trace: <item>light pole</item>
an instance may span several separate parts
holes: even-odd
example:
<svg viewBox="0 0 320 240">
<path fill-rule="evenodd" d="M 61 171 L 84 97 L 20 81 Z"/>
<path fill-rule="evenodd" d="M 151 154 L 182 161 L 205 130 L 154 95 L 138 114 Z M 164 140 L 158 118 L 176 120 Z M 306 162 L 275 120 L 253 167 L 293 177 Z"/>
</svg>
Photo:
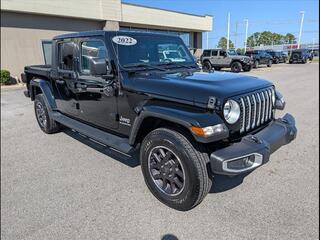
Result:
<svg viewBox="0 0 320 240">
<path fill-rule="evenodd" d="M 301 41 L 302 31 L 303 26 L 304 16 L 305 12 L 303 11 L 301 11 L 300 14 L 302 15 L 301 18 L 300 28 L 298 42 L 298 46 L 297 46 L 299 50 L 300 48 Z"/>
<path fill-rule="evenodd" d="M 248 35 L 247 37 L 248 33 L 248 19 L 245 19 L 246 24 L 245 35 L 244 47 L 244 51 L 246 52 L 247 44 L 247 39 Z"/>
<path fill-rule="evenodd" d="M 227 31 L 227 51 L 229 49 L 229 45 L 230 33 L 230 13 L 229 11 L 228 16 Z"/>
</svg>

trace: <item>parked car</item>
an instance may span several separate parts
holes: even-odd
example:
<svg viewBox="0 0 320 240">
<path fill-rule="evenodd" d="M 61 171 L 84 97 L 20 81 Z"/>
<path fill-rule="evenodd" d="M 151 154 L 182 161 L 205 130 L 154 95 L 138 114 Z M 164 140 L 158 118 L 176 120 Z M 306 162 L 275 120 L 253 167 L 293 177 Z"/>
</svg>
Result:
<svg viewBox="0 0 320 240">
<path fill-rule="evenodd" d="M 258 68 L 260 64 L 261 65 L 267 65 L 267 67 L 271 67 L 272 65 L 273 60 L 272 56 L 265 51 L 266 50 L 255 50 L 251 51 L 248 51 L 244 54 L 252 59 L 253 65 L 254 68 Z"/>
<path fill-rule="evenodd" d="M 283 63 L 287 62 L 286 61 L 286 58 L 284 54 L 282 53 L 284 52 L 279 51 L 269 50 L 265 51 L 270 55 L 272 56 L 272 60 L 274 64 Z"/>
<path fill-rule="evenodd" d="M 233 72 L 239 72 L 242 70 L 246 72 L 250 71 L 252 67 L 252 64 L 249 57 L 245 56 L 237 55 L 236 51 L 234 50 L 218 49 L 205 49 L 201 57 L 202 68 L 207 71 L 212 69 L 213 68 L 218 71 L 222 68 L 231 68 L 232 73 Z"/>
<path fill-rule="evenodd" d="M 287 53 L 282 51 L 281 52 L 282 58 L 284 59 L 284 63 L 286 63 L 288 61 L 288 57 L 289 58 Z"/>
<path fill-rule="evenodd" d="M 285 108 L 285 100 L 271 82 L 254 77 L 237 75 L 233 73 L 201 72 L 181 38 L 177 36 L 163 34 L 123 31 L 95 31 L 61 35 L 54 38 L 52 44 L 52 65 L 25 66 L 27 85 L 25 95 L 34 101 L 35 116 L 41 130 L 48 134 L 55 133 L 65 126 L 85 135 L 90 139 L 108 146 L 118 154 L 130 155 L 139 149 L 141 168 L 147 186 L 156 198 L 170 207 L 184 211 L 189 210 L 199 204 L 211 189 L 212 174 L 237 175 L 250 172 L 269 161 L 270 155 L 280 147 L 292 141 L 297 136 L 294 118 L 289 114 L 276 120 L 275 111 Z M 159 57 L 159 49 L 177 50 L 184 61 L 163 62 Z M 36 144 L 30 143 L 30 148 L 37 148 Z M 120 173 L 118 181 L 126 175 Z"/>
<path fill-rule="evenodd" d="M 165 51 L 160 51 L 159 56 L 160 59 L 164 62 L 183 62 L 186 60 L 180 55 L 179 51 L 175 50 L 163 50 Z"/>
<path fill-rule="evenodd" d="M 303 64 L 307 63 L 308 59 L 310 58 L 310 54 L 309 54 L 308 50 L 304 49 L 295 49 L 297 50 L 293 50 L 290 55 L 289 62 L 290 64 L 295 63 L 303 63 Z"/>
<path fill-rule="evenodd" d="M 314 56 L 314 52 L 313 51 L 309 49 L 308 51 L 309 55 L 308 59 L 311 61 L 312 61 Z"/>
</svg>

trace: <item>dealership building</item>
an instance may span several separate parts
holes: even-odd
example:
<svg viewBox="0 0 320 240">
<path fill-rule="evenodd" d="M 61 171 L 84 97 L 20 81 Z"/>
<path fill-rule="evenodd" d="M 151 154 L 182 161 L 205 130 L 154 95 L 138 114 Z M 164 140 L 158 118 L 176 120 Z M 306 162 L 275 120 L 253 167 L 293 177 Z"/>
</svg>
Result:
<svg viewBox="0 0 320 240">
<path fill-rule="evenodd" d="M 164 32 L 179 35 L 187 45 L 191 51 L 195 52 L 202 47 L 202 32 L 212 31 L 212 17 L 207 15 L 202 16 L 179 12 L 124 3 L 119 0 L 54 0 L 1 0 L 1 69 L 5 69 L 11 71 L 11 76 L 20 78 L 22 72 L 25 65 L 40 64 L 44 64 L 44 56 L 43 52 L 50 39 L 55 36 L 64 33 L 102 29 L 109 30 L 128 30 L 155 32 Z"/>
</svg>

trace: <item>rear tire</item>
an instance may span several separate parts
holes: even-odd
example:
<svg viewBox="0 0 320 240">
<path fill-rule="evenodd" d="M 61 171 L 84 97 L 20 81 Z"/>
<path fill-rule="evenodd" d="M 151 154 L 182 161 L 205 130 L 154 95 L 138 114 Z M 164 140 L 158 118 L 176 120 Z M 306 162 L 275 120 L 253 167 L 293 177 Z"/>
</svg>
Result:
<svg viewBox="0 0 320 240">
<path fill-rule="evenodd" d="M 233 62 L 231 65 L 231 71 L 237 73 L 241 71 L 242 70 L 242 66 L 240 62 Z"/>
<path fill-rule="evenodd" d="M 34 106 L 36 118 L 40 128 L 42 131 L 48 134 L 54 133 L 59 131 L 60 129 L 60 125 L 49 116 L 49 114 L 47 106 L 44 99 L 44 95 L 43 94 L 39 94 L 35 96 Z"/>
<path fill-rule="evenodd" d="M 172 208 L 182 211 L 186 211 L 191 209 L 198 205 L 204 198 L 211 188 L 212 180 L 206 166 L 210 160 L 208 154 L 201 151 L 194 147 L 186 137 L 180 133 L 166 128 L 159 128 L 149 133 L 145 138 L 142 143 L 140 151 L 140 158 L 142 171 L 146 183 L 151 193 L 163 203 Z"/>
</svg>

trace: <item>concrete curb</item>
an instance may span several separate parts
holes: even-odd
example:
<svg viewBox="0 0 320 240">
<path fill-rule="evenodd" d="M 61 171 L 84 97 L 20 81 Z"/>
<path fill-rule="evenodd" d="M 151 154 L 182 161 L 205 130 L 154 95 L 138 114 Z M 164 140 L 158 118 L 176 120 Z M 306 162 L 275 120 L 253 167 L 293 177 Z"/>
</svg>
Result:
<svg viewBox="0 0 320 240">
<path fill-rule="evenodd" d="M 7 91 L 21 89 L 25 88 L 27 86 L 24 84 L 17 84 L 13 85 L 5 85 L 1 86 L 1 92 L 3 91 Z"/>
</svg>

